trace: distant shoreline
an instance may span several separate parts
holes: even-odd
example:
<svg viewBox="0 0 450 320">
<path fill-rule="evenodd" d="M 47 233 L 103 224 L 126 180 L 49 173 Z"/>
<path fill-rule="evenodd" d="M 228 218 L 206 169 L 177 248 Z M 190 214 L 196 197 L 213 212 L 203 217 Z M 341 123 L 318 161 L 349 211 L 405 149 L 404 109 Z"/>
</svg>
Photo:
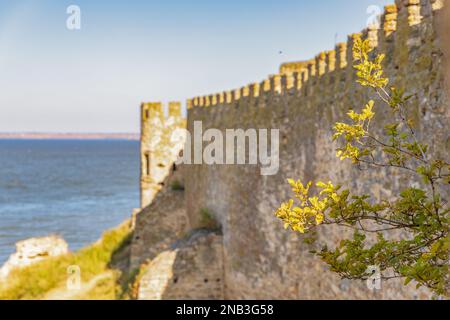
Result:
<svg viewBox="0 0 450 320">
<path fill-rule="evenodd" d="M 135 133 L 0 133 L 0 140 L 14 139 L 25 140 L 131 140 L 135 141 L 140 139 L 139 134 Z"/>
</svg>

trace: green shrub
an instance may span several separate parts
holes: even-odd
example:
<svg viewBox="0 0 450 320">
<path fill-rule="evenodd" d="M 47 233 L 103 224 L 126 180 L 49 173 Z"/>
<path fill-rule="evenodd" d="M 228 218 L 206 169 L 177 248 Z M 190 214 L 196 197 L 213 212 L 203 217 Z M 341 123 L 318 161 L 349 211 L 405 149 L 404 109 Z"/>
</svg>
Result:
<svg viewBox="0 0 450 320">
<path fill-rule="evenodd" d="M 171 189 L 175 191 L 184 191 L 185 189 L 184 185 L 178 180 L 174 180 L 171 184 Z"/>
<path fill-rule="evenodd" d="M 219 226 L 213 215 L 210 210 L 206 208 L 202 208 L 201 210 L 200 208 L 200 223 L 202 228 L 204 228 L 214 230 L 219 228 Z"/>
</svg>

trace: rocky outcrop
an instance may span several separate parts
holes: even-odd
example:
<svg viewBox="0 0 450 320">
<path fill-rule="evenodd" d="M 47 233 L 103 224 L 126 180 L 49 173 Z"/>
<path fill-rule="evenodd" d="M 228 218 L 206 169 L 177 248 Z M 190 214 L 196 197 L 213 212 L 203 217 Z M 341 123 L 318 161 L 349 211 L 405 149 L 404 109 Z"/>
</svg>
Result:
<svg viewBox="0 0 450 320">
<path fill-rule="evenodd" d="M 16 252 L 10 256 L 6 263 L 0 268 L 0 280 L 5 279 L 13 269 L 30 265 L 47 258 L 67 254 L 69 251 L 67 242 L 59 236 L 48 236 L 46 237 L 36 238 L 32 238 L 25 240 L 16 243 Z"/>
</svg>

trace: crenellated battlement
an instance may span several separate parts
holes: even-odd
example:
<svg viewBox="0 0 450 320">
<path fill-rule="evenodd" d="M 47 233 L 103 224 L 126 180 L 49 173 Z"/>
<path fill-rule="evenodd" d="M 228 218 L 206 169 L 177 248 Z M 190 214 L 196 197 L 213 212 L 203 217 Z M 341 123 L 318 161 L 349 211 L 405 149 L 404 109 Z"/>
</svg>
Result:
<svg viewBox="0 0 450 320">
<path fill-rule="evenodd" d="M 163 119 L 167 119 L 175 117 L 177 118 L 181 118 L 182 112 L 182 106 L 180 102 L 168 102 L 168 115 L 166 118 L 164 111 L 164 107 L 163 103 L 159 102 L 142 102 L 141 105 L 141 117 L 142 123 L 145 127 L 148 123 L 147 120 L 156 119 L 163 121 Z"/>
<path fill-rule="evenodd" d="M 306 67 L 307 63 L 306 61 L 296 61 L 298 62 L 293 62 L 283 63 L 280 67 L 279 73 L 283 75 L 286 74 L 291 74 L 297 72 L 299 72 Z"/>
<path fill-rule="evenodd" d="M 380 51 L 385 51 L 395 39 L 395 32 L 400 29 L 407 33 L 413 28 L 432 23 L 434 12 L 443 8 L 443 0 L 396 0 L 395 4 L 385 6 L 384 11 L 380 18 L 380 25 L 372 24 L 361 32 L 349 35 L 347 42 L 337 44 L 333 50 L 321 52 L 312 59 L 308 61 L 290 62 L 282 64 L 278 74 L 271 75 L 259 83 L 254 83 L 235 89 L 216 94 L 196 97 L 189 100 L 188 109 L 203 107 L 213 107 L 235 103 L 247 97 L 266 99 L 272 95 L 289 94 L 300 95 L 306 91 L 302 89 L 307 86 L 322 86 L 322 77 L 331 73 L 337 74 L 340 70 L 347 70 L 353 64 L 352 57 L 352 47 L 356 38 L 368 39 L 372 47 Z M 353 82 L 354 78 L 349 71 L 337 78 Z M 259 105 L 258 99 L 254 100 L 255 105 Z"/>
</svg>

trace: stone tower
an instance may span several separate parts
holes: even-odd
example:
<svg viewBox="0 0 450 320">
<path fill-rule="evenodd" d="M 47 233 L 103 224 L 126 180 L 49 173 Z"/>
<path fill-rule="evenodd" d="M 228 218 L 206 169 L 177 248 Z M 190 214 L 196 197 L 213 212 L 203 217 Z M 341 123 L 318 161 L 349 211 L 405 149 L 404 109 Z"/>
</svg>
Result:
<svg viewBox="0 0 450 320">
<path fill-rule="evenodd" d="M 150 103 L 142 103 L 141 108 L 141 145 L 140 149 L 141 159 L 140 188 L 141 208 L 145 207 L 151 203 L 154 197 L 164 184 L 164 180 L 168 174 L 184 145 L 186 121 L 181 115 L 181 104 L 178 102 L 170 102 L 168 108 L 168 116 L 164 116 L 163 104 L 159 102 L 152 102 Z"/>
</svg>

